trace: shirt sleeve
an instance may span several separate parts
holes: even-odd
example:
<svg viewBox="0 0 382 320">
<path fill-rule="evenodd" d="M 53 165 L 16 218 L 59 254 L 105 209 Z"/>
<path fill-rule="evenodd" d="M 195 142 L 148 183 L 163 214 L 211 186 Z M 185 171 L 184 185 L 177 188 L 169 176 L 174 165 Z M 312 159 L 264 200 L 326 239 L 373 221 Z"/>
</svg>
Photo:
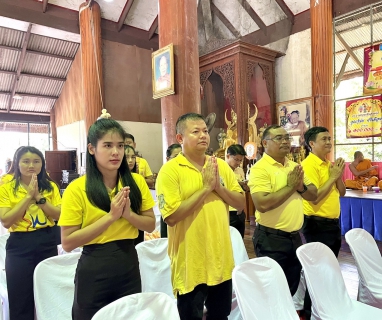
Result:
<svg viewBox="0 0 382 320">
<path fill-rule="evenodd" d="M 140 158 L 139 164 L 139 168 L 140 174 L 142 174 L 145 178 L 153 175 L 153 174 L 146 159 L 142 158 Z M 141 169 L 141 165 L 142 167 L 142 172 Z"/>
<path fill-rule="evenodd" d="M 82 199 L 81 191 L 79 186 L 72 182 L 66 189 L 63 194 L 61 212 L 58 224 L 60 226 L 75 226 L 82 225 L 83 219 L 83 213 L 85 206 Z"/>
<path fill-rule="evenodd" d="M 142 198 L 142 200 L 141 211 L 146 211 L 154 207 L 155 203 L 146 182 L 142 176 L 134 173 L 132 174 L 137 185 L 141 192 Z"/>
<path fill-rule="evenodd" d="M 248 186 L 249 186 L 251 194 L 259 192 L 264 192 L 269 193 L 272 191 L 271 180 L 270 176 L 264 168 L 253 166 L 250 171 Z"/>
<path fill-rule="evenodd" d="M 11 208 L 10 198 L 8 194 L 8 189 L 6 184 L 0 186 L 0 207 L 3 208 Z"/>
<path fill-rule="evenodd" d="M 162 215 L 163 219 L 165 219 L 176 211 L 179 207 L 181 203 L 180 188 L 178 177 L 176 171 L 165 166 L 159 171 L 156 185 L 156 189 L 159 209 Z"/>
</svg>

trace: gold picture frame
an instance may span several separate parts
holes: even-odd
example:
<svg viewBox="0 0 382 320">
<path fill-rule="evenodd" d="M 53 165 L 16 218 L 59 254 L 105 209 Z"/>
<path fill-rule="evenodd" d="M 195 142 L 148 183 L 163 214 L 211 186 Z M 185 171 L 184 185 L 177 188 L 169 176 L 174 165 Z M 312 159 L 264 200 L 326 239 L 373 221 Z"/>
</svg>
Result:
<svg viewBox="0 0 382 320">
<path fill-rule="evenodd" d="M 293 138 L 292 146 L 298 147 L 302 145 L 304 141 L 304 134 L 307 130 L 313 126 L 313 118 L 312 114 L 313 108 L 313 97 L 308 97 L 306 98 L 298 99 L 282 102 L 276 104 L 277 116 L 277 121 L 278 125 L 284 127 Z"/>
<path fill-rule="evenodd" d="M 173 44 L 170 44 L 152 53 L 152 79 L 153 97 L 154 99 L 161 98 L 165 96 L 170 95 L 175 93 L 174 86 L 175 88 L 174 79 L 174 59 Z"/>
</svg>

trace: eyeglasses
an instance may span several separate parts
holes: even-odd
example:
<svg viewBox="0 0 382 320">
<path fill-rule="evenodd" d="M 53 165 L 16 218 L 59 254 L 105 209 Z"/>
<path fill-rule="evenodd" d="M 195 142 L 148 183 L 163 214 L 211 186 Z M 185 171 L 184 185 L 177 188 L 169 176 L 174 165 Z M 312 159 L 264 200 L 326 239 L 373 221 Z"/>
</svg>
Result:
<svg viewBox="0 0 382 320">
<path fill-rule="evenodd" d="M 277 135 L 279 136 L 272 137 L 274 138 L 264 139 L 267 140 L 271 140 L 277 143 L 282 143 L 280 142 L 285 141 L 289 143 L 294 139 L 290 136 L 289 135 L 285 136 Z"/>
</svg>

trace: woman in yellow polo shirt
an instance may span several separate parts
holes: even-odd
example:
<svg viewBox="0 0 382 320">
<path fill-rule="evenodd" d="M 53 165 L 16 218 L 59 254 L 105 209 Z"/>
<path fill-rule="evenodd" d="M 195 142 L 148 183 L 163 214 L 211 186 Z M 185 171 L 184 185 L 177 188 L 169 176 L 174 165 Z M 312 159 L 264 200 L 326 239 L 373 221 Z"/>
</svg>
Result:
<svg viewBox="0 0 382 320">
<path fill-rule="evenodd" d="M 63 195 L 62 213 L 59 222 L 61 227 L 62 245 L 64 250 L 68 252 L 83 245 L 83 251 L 78 263 L 75 278 L 75 293 L 72 314 L 73 320 L 90 320 L 97 311 L 108 304 L 124 296 L 141 292 L 141 282 L 137 255 L 134 244 L 134 240 L 138 235 L 138 229 L 149 232 L 153 231 L 155 227 L 155 220 L 152 208 L 155 204 L 144 178 L 135 173 L 130 173 L 124 151 L 125 132 L 119 123 L 111 119 L 98 119 L 89 129 L 86 162 L 86 175 L 75 180 L 68 186 Z"/>
<path fill-rule="evenodd" d="M 5 264 L 10 316 L 10 320 L 34 320 L 33 272 L 38 263 L 47 258 L 57 255 L 57 247 L 53 230 L 54 220 L 59 218 L 60 212 L 61 199 L 58 187 L 45 172 L 45 163 L 43 155 L 37 148 L 26 146 L 17 150 L 14 159 L 14 179 L 0 187 L 0 216 L 1 222 L 5 228 L 9 228 L 10 235 L 6 245 L 6 259 Z"/>
</svg>

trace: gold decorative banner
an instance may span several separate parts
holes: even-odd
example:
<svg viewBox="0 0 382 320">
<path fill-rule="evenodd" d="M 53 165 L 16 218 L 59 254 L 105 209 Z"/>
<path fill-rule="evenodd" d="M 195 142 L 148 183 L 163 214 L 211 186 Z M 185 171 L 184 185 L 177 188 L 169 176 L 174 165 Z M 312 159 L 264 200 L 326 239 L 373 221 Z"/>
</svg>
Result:
<svg viewBox="0 0 382 320">
<path fill-rule="evenodd" d="M 382 107 L 381 96 L 377 96 L 375 97 L 367 98 L 363 98 L 355 100 L 350 100 L 346 102 L 346 138 L 361 138 L 381 136 L 382 130 Z"/>
<path fill-rule="evenodd" d="M 382 56 L 381 45 L 377 45 L 369 47 L 364 49 L 364 81 L 363 94 L 366 95 L 378 94 L 382 93 Z"/>
</svg>

